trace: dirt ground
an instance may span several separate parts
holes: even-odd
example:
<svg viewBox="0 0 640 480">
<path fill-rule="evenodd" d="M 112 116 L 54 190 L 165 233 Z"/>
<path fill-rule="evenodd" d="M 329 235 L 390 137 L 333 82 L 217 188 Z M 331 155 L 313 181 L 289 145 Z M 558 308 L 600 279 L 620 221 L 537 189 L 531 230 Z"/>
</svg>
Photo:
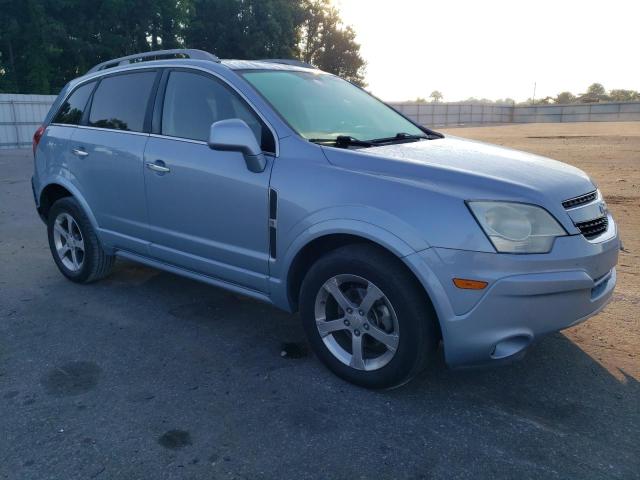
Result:
<svg viewBox="0 0 640 480">
<path fill-rule="evenodd" d="M 627 375 L 640 381 L 640 122 L 610 122 L 605 123 L 533 124 L 480 127 L 466 127 L 442 129 L 445 133 L 501 145 L 539 154 L 571 164 L 587 172 L 597 183 L 617 222 L 623 240 L 624 250 L 620 256 L 618 268 L 619 277 L 614 299 L 601 314 L 578 326 L 564 332 L 566 336 L 623 382 Z"/>
</svg>

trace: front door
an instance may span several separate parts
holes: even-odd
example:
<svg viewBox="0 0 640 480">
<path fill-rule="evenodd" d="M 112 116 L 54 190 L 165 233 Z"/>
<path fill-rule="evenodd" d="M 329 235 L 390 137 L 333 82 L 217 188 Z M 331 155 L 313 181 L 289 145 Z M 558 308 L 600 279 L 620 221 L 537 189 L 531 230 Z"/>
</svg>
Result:
<svg viewBox="0 0 640 480">
<path fill-rule="evenodd" d="M 160 90 L 164 92 L 164 101 L 157 104 L 162 113 L 158 115 L 160 135 L 149 138 L 144 155 L 144 170 L 152 256 L 164 262 L 261 292 L 266 292 L 269 254 L 268 217 L 268 197 L 269 181 L 273 158 L 268 155 L 268 167 L 261 173 L 249 172 L 241 153 L 213 151 L 206 144 L 211 124 L 222 119 L 241 118 L 250 125 L 263 145 L 273 145 L 273 138 L 262 140 L 272 134 L 247 104 L 220 80 L 209 75 L 183 70 L 175 70 L 168 73 Z"/>
</svg>

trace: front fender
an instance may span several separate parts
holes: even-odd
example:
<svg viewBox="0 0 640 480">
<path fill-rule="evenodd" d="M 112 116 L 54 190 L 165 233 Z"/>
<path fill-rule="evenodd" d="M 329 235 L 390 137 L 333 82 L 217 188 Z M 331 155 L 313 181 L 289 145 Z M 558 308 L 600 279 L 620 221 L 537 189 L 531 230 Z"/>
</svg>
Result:
<svg viewBox="0 0 640 480">
<path fill-rule="evenodd" d="M 338 234 L 344 234 L 356 236 L 373 242 L 388 250 L 398 257 L 402 258 L 429 247 L 427 243 L 401 221 L 384 212 L 358 206 L 332 208 L 317 212 L 298 224 L 280 237 L 278 252 L 283 252 L 277 261 L 272 262 L 270 270 L 271 294 L 274 304 L 289 311 L 293 308 L 288 295 L 289 272 L 296 257 L 305 246 L 322 237 Z M 343 218 L 350 213 L 352 218 Z M 354 218 L 354 213 L 360 213 L 358 217 Z M 371 223 L 374 218 L 377 223 Z"/>
</svg>

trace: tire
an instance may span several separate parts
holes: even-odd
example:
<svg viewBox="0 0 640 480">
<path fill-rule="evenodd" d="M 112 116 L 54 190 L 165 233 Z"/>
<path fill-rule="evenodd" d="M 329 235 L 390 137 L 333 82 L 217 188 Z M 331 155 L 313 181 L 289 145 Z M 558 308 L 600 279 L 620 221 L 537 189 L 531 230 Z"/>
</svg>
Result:
<svg viewBox="0 0 640 480">
<path fill-rule="evenodd" d="M 54 261 L 62 274 L 70 280 L 77 283 L 89 283 L 103 278 L 109 274 L 115 261 L 115 257 L 105 253 L 90 221 L 77 201 L 72 197 L 64 197 L 53 204 L 48 214 L 47 227 L 49 244 Z"/>
<path fill-rule="evenodd" d="M 398 387 L 408 382 L 434 359 L 439 339 L 436 315 L 423 289 L 396 257 L 376 246 L 365 244 L 356 244 L 339 248 L 324 255 L 310 268 L 303 281 L 300 293 L 300 311 L 303 325 L 313 350 L 323 363 L 338 376 L 357 385 L 374 389 Z M 362 351 L 362 356 L 353 353 Z"/>
</svg>

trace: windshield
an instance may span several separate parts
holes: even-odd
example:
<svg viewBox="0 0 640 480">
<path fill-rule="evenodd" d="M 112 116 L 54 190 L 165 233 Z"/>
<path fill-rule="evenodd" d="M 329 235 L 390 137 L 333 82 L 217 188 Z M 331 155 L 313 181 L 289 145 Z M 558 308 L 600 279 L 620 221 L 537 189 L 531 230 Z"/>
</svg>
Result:
<svg viewBox="0 0 640 480">
<path fill-rule="evenodd" d="M 394 137 L 399 134 L 424 137 L 425 133 L 413 124 L 386 105 L 350 83 L 332 75 L 318 72 L 284 71 L 266 70 L 264 71 L 247 71 L 242 74 L 271 104 L 289 124 L 293 128 L 303 137 L 310 140 L 335 140 L 339 137 L 350 137 L 361 140 L 370 140 Z"/>
</svg>

